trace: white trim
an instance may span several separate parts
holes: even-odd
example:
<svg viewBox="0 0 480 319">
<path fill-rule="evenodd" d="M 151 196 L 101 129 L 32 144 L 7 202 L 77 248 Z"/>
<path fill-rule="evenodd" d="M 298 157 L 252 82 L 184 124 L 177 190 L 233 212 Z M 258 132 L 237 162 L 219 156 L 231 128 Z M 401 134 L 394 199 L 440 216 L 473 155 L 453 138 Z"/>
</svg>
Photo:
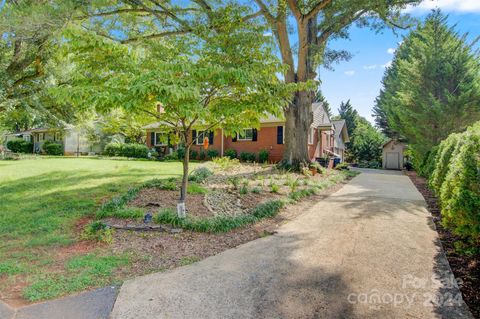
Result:
<svg viewBox="0 0 480 319">
<path fill-rule="evenodd" d="M 310 127 L 310 130 L 308 136 L 308 143 L 309 145 L 313 145 L 314 143 L 314 128 L 312 127 Z"/>
<path fill-rule="evenodd" d="M 194 145 L 203 145 L 204 143 L 205 138 L 209 138 L 209 136 L 208 135 L 211 134 L 207 131 L 203 130 L 201 131 L 197 131 L 196 134 L 197 134 L 194 142 Z M 200 133 L 203 135 L 201 141 L 199 141 Z M 206 136 L 204 135 L 207 133 L 209 134 Z"/>
<path fill-rule="evenodd" d="M 253 141 L 253 132 L 253 128 L 245 128 L 247 129 L 243 129 L 241 130 L 245 132 L 245 137 L 242 138 L 238 132 L 237 134 L 237 141 Z M 252 131 L 252 135 L 251 135 L 252 137 L 250 138 L 246 138 L 246 131 L 248 130 Z"/>
</svg>

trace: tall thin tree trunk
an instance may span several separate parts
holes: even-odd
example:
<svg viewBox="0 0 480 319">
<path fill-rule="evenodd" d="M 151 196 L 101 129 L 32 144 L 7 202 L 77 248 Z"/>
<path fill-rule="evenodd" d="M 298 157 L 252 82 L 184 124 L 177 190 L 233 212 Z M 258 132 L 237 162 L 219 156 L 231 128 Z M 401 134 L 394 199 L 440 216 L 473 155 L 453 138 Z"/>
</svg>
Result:
<svg viewBox="0 0 480 319">
<path fill-rule="evenodd" d="M 185 152 L 183 160 L 183 172 L 181 185 L 180 196 L 179 201 L 177 207 L 177 215 L 181 218 L 185 217 L 185 206 L 187 194 L 188 181 L 189 165 L 189 156 L 191 145 L 188 141 L 189 131 L 184 133 L 185 147 Z"/>
</svg>

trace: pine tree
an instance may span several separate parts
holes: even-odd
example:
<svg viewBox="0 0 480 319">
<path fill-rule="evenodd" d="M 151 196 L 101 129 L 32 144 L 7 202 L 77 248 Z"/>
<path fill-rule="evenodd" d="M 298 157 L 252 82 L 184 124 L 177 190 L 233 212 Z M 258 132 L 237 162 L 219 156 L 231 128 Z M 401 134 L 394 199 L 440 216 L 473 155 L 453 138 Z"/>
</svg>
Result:
<svg viewBox="0 0 480 319">
<path fill-rule="evenodd" d="M 358 116 L 358 112 L 351 106 L 350 99 L 345 102 L 342 101 L 338 110 L 340 118 L 345 120 L 346 122 L 348 132 L 349 136 L 353 137 L 355 129 L 357 125 L 356 120 L 359 115 Z"/>
<path fill-rule="evenodd" d="M 391 67 L 387 69 L 383 81 L 383 88 L 377 100 L 374 113 L 376 117 L 377 124 L 386 135 L 397 134 L 406 138 L 415 156 L 417 163 L 421 161 L 426 154 L 433 146 L 437 145 L 451 133 L 463 131 L 470 125 L 480 119 L 480 63 L 477 52 L 472 49 L 473 43 L 467 43 L 466 36 L 458 34 L 453 28 L 447 25 L 446 17 L 439 11 L 435 11 L 427 17 L 426 21 L 407 36 L 397 51 Z"/>
</svg>

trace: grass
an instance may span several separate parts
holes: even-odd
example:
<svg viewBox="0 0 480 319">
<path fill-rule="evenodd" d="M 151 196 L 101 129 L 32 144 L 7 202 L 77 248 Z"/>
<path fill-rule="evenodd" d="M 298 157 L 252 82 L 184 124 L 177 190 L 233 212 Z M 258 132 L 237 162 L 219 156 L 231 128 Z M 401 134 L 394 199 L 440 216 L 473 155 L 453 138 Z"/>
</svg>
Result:
<svg viewBox="0 0 480 319">
<path fill-rule="evenodd" d="M 111 278 L 114 270 L 129 263 L 130 259 L 128 255 L 112 256 L 97 256 L 94 254 L 87 254 L 89 255 L 77 256 L 72 258 L 65 263 L 66 273 L 60 276 L 44 274 L 37 276 L 31 285 L 24 290 L 24 297 L 32 301 L 52 298 L 77 291 L 100 285 L 105 285 L 111 282 Z"/>
<path fill-rule="evenodd" d="M 126 161 L 86 158 L 48 158 L 37 157 L 18 161 L 0 161 L 0 243 L 0 275 L 5 275 L 0 280 L 0 291 L 8 287 L 10 281 L 22 275 L 28 284 L 24 294 L 29 300 L 37 300 L 59 296 L 65 293 L 80 290 L 91 283 L 95 286 L 101 285 L 111 277 L 108 273 L 95 283 L 98 277 L 87 271 L 84 275 L 77 274 L 65 265 L 59 263 L 56 253 L 59 247 L 71 245 L 79 240 L 79 234 L 75 230 L 76 222 L 85 217 L 92 217 L 106 199 L 127 193 L 129 189 L 138 187 L 147 180 L 156 179 L 178 178 L 182 171 L 180 162 Z M 134 210 L 123 210 L 122 214 L 139 217 L 139 212 Z M 61 270 L 51 273 L 48 266 Z"/>
</svg>

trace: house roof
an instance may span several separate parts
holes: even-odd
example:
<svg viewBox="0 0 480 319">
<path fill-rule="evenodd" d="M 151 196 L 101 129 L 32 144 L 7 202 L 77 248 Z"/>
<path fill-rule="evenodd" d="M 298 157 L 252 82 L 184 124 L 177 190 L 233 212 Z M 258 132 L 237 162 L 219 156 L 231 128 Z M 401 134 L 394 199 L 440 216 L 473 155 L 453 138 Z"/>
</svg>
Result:
<svg viewBox="0 0 480 319">
<path fill-rule="evenodd" d="M 313 103 L 312 106 L 313 117 L 313 121 L 311 127 L 317 127 L 324 126 L 329 124 L 331 125 L 330 119 L 327 113 L 324 108 L 323 103 Z M 285 119 L 283 115 L 277 116 L 269 114 L 259 120 L 261 124 L 278 123 L 284 123 Z M 157 129 L 161 127 L 172 126 L 165 122 L 160 121 L 153 123 L 149 124 L 142 127 L 144 129 Z M 330 125 L 328 128 L 330 129 Z"/>
<path fill-rule="evenodd" d="M 339 120 L 332 121 L 332 122 L 335 128 L 335 138 L 340 138 L 340 135 L 342 135 L 342 138 L 344 142 L 348 142 L 350 141 L 346 124 L 346 121 L 343 119 Z"/>
<path fill-rule="evenodd" d="M 390 139 L 386 141 L 380 148 L 382 148 L 382 149 L 389 144 L 389 143 L 394 142 L 397 144 L 403 144 L 404 147 L 407 145 L 403 142 L 399 141 L 395 139 Z"/>
</svg>

